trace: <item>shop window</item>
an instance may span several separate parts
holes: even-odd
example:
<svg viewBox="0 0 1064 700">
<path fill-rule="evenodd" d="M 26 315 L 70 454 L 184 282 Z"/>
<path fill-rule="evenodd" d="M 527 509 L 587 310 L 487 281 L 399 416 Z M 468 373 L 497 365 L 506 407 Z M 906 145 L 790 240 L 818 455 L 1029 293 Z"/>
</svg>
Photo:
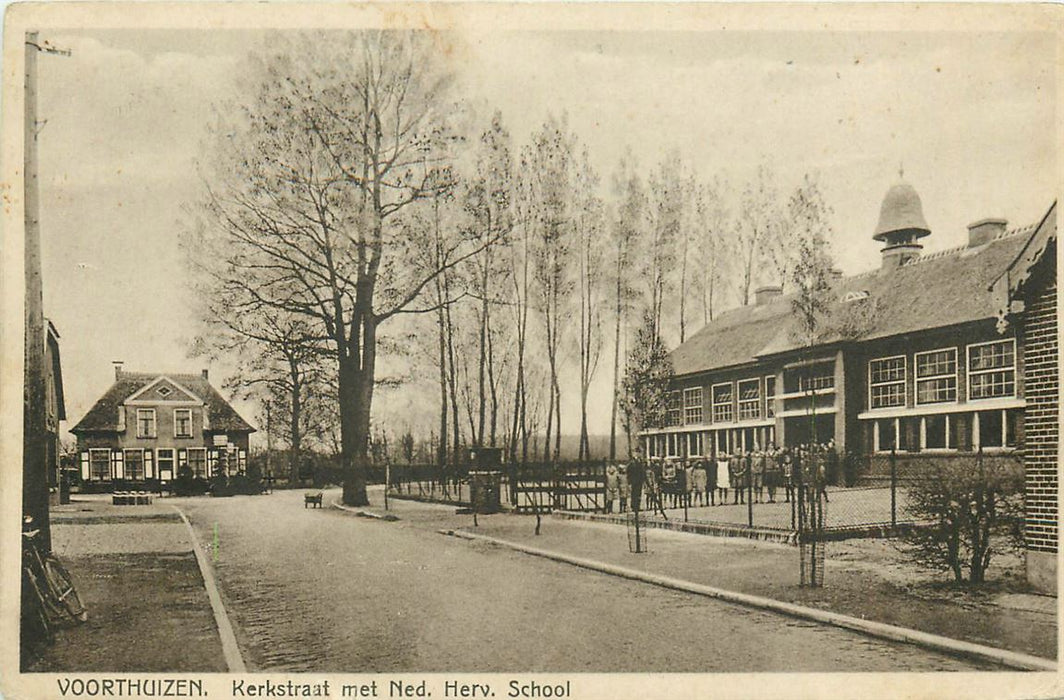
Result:
<svg viewBox="0 0 1064 700">
<path fill-rule="evenodd" d="M 892 418 L 888 419 L 880 419 L 875 422 L 877 439 L 876 450 L 882 452 L 888 452 L 898 447 L 897 441 L 896 420 Z"/>
</svg>

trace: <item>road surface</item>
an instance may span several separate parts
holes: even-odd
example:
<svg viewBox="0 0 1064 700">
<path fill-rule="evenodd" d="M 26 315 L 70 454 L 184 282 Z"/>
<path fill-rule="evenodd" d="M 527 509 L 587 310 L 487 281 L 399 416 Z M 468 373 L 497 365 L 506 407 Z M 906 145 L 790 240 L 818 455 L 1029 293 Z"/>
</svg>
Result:
<svg viewBox="0 0 1064 700">
<path fill-rule="evenodd" d="M 876 640 L 854 633 L 590 571 L 496 547 L 442 536 L 435 529 L 470 524 L 468 516 L 456 517 L 451 509 L 405 502 L 395 505 L 403 520 L 391 522 L 360 518 L 334 508 L 304 509 L 302 491 L 280 491 L 267 496 L 183 499 L 180 507 L 190 516 L 203 546 L 217 539 L 214 564 L 219 584 L 249 670 L 345 672 L 621 672 L 906 671 L 978 670 L 973 663 L 911 646 Z M 337 499 L 338 491 L 326 492 L 326 504 Z"/>
</svg>

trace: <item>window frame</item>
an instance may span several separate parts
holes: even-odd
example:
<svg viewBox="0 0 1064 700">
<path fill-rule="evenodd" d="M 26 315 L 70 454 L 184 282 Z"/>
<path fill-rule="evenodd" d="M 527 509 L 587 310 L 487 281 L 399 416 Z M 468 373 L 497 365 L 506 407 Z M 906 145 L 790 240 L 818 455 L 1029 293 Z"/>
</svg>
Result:
<svg viewBox="0 0 1064 700">
<path fill-rule="evenodd" d="M 186 461 L 185 465 L 192 471 L 194 477 L 206 479 L 210 478 L 210 469 L 208 465 L 208 459 L 207 455 L 208 451 L 206 447 L 191 447 L 186 449 Z M 193 467 L 193 462 L 192 457 L 194 452 L 202 454 L 202 461 L 203 473 L 198 475 Z"/>
<path fill-rule="evenodd" d="M 944 413 L 923 414 L 920 418 L 920 450 L 935 453 L 936 452 L 957 452 L 959 448 L 950 446 L 951 440 L 956 444 L 956 437 L 953 433 L 954 416 L 958 414 Z M 943 439 L 943 446 L 929 446 L 927 438 L 928 431 L 927 428 L 929 419 L 941 418 L 944 424 Z"/>
<path fill-rule="evenodd" d="M 908 366 L 908 356 L 903 354 L 868 359 L 867 371 L 868 405 L 870 411 L 906 407 L 908 397 L 907 388 Z M 873 372 L 873 365 L 878 362 L 884 362 L 888 360 L 895 360 L 900 358 L 902 362 L 902 378 L 885 381 L 873 382 L 872 376 Z M 902 386 L 901 403 L 879 406 L 873 406 L 873 387 L 898 385 Z"/>
<path fill-rule="evenodd" d="M 737 411 L 737 416 L 739 421 L 748 420 L 758 420 L 762 418 L 762 411 L 761 404 L 763 391 L 760 378 L 738 380 L 736 389 Z M 757 395 L 753 398 L 744 399 L 742 396 L 742 388 L 744 384 L 748 386 L 752 384 L 756 385 Z M 748 409 L 753 407 L 754 413 L 750 415 L 744 415 L 744 408 Z"/>
<path fill-rule="evenodd" d="M 952 403 L 957 403 L 959 394 L 959 354 L 956 347 L 944 347 L 935 349 L 914 353 L 914 405 L 934 405 Z M 954 371 L 950 373 L 934 374 L 921 377 L 919 373 L 919 365 L 921 357 L 943 352 L 952 352 L 953 356 Z M 920 394 L 920 384 L 949 378 L 953 378 L 953 399 L 947 399 L 931 401 L 921 401 Z"/>
<path fill-rule="evenodd" d="M 163 466 L 164 461 L 168 461 L 170 465 L 169 470 L 173 478 L 177 478 L 177 449 L 172 447 L 161 447 L 156 449 L 156 467 L 160 473 L 167 468 Z M 163 453 L 169 451 L 170 455 L 169 458 L 163 456 Z"/>
<path fill-rule="evenodd" d="M 158 426 L 156 408 L 136 408 L 136 438 L 156 438 L 158 435 Z M 141 428 L 141 418 L 142 414 L 151 416 L 151 431 L 142 435 Z"/>
<path fill-rule="evenodd" d="M 665 427 L 675 427 L 683 425 L 683 403 L 682 390 L 676 389 L 668 391 L 666 396 Z"/>
<path fill-rule="evenodd" d="M 682 403 L 683 415 L 683 421 L 685 425 L 692 424 L 702 424 L 704 416 L 704 411 L 703 388 L 700 386 L 696 387 L 690 387 L 683 389 Z M 697 400 L 693 402 L 689 401 L 689 397 L 697 396 Z M 697 412 L 697 418 L 694 417 L 695 412 Z"/>
<path fill-rule="evenodd" d="M 970 344 L 966 346 L 966 386 L 968 403 L 976 403 L 982 401 L 990 401 L 1017 397 L 1017 381 L 1018 377 L 1016 337 L 1004 339 Z M 997 367 L 989 369 L 971 370 L 971 361 L 972 349 L 992 345 L 1007 344 L 1011 344 L 1012 354 L 1012 362 L 1010 367 Z M 1012 372 L 1012 390 L 1011 394 L 1006 394 L 973 398 L 972 385 L 973 377 L 1000 372 Z"/>
<path fill-rule="evenodd" d="M 735 408 L 734 404 L 735 396 L 735 382 L 730 381 L 711 385 L 711 415 L 713 423 L 730 423 L 735 422 Z M 716 399 L 716 389 L 719 387 L 728 387 L 729 391 L 727 402 L 718 402 Z M 726 408 L 726 417 L 718 418 L 718 408 Z"/>
<path fill-rule="evenodd" d="M 146 462 L 144 454 L 144 448 L 123 448 L 123 475 L 124 479 L 132 481 L 142 481 L 147 478 L 147 473 Z M 140 461 L 140 477 L 130 474 L 129 467 L 130 463 L 128 456 L 135 453 L 139 453 Z"/>
<path fill-rule="evenodd" d="M 766 375 L 763 377 L 765 408 L 765 418 L 775 418 L 776 379 L 776 375 Z M 769 392 L 769 385 L 770 381 L 772 386 L 772 393 Z"/>
<path fill-rule="evenodd" d="M 193 437 L 193 413 L 192 408 L 188 407 L 182 408 L 173 408 L 173 427 L 174 437 L 180 439 L 188 439 Z M 187 434 L 179 432 L 178 427 L 180 423 L 179 418 L 179 413 L 187 415 Z"/>
<path fill-rule="evenodd" d="M 111 452 L 111 448 L 89 448 L 89 481 L 111 481 L 113 476 Z M 101 453 L 105 456 L 106 476 L 99 478 L 95 477 L 92 469 L 93 465 L 92 457 L 93 453 Z"/>
</svg>

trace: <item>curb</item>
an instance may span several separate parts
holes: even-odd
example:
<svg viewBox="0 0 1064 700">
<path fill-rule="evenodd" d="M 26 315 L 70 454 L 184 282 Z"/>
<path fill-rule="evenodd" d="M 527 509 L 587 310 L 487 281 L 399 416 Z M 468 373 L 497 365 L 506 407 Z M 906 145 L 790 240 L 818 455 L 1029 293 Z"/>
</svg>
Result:
<svg viewBox="0 0 1064 700">
<path fill-rule="evenodd" d="M 344 505 L 339 501 L 334 501 L 331 505 L 335 508 L 351 513 L 357 516 L 390 522 L 397 521 L 401 518 L 391 514 L 381 514 L 363 510 Z"/>
<path fill-rule="evenodd" d="M 663 520 L 646 518 L 640 524 L 651 529 L 661 529 L 708 536 L 739 538 L 797 546 L 797 531 L 754 527 L 721 523 L 699 522 L 684 522 L 680 520 Z M 603 514 L 558 510 L 551 513 L 552 517 L 561 519 L 625 525 L 629 522 L 627 516 L 620 514 Z"/>
<path fill-rule="evenodd" d="M 224 658 L 230 673 L 246 673 L 247 669 L 238 645 L 229 619 L 216 584 L 210 564 L 202 550 L 193 528 L 188 518 L 176 505 L 172 505 L 186 525 L 188 529 L 193 548 L 201 573 L 221 640 Z"/>
<path fill-rule="evenodd" d="M 464 539 L 484 541 L 533 555 L 611 575 L 717 599 L 749 607 L 822 623 L 850 630 L 881 639 L 911 644 L 958 656 L 986 661 L 1016 669 L 1057 672 L 1057 662 L 1048 659 L 958 640 L 907 628 L 868 620 L 753 595 L 740 593 L 705 585 L 533 547 L 479 534 L 453 530 L 438 530 L 437 533 Z"/>
</svg>

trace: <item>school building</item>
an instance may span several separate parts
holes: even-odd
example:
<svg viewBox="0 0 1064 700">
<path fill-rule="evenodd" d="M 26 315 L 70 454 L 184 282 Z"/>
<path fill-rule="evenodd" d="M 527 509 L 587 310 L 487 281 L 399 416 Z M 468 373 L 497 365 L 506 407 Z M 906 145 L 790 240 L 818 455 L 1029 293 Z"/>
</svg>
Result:
<svg viewBox="0 0 1064 700">
<path fill-rule="evenodd" d="M 1003 219 L 984 219 L 971 224 L 966 245 L 922 256 L 921 240 L 931 235 L 918 194 L 909 184 L 898 183 L 887 192 L 868 248 L 878 243 L 881 257 L 879 268 L 833 281 L 825 331 L 814 345 L 802 341 L 792 309 L 793 296 L 774 286 L 757 289 L 754 304 L 724 312 L 670 353 L 675 375 L 664 425 L 643 433 L 643 448 L 649 456 L 707 456 L 762 446 L 834 441 L 839 452 L 860 455 L 867 471 L 883 473 L 892 450 L 905 455 L 907 466 L 918 469 L 923 460 L 958 458 L 981 450 L 985 460 L 1022 462 L 1026 473 L 1028 576 L 1044 588 L 1054 590 L 1057 541 L 1058 364 L 1056 293 L 1056 202 L 1037 223 L 1013 229 Z"/>
</svg>

